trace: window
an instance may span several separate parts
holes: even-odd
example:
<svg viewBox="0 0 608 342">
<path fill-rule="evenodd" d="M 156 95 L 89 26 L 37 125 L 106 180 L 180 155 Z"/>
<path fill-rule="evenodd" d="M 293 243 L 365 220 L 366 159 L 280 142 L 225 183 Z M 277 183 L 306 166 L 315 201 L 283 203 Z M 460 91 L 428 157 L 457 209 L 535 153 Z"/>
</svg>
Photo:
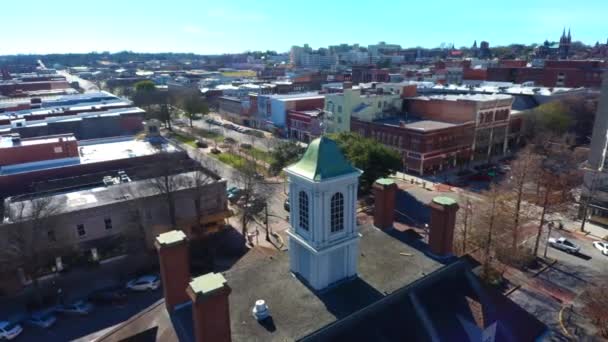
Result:
<svg viewBox="0 0 608 342">
<path fill-rule="evenodd" d="M 304 191 L 300 191 L 299 194 L 299 227 L 307 231 L 309 230 L 309 200 L 307 195 Z"/>
<path fill-rule="evenodd" d="M 337 121 L 340 125 L 342 122 L 342 117 L 338 116 L 337 119 Z"/>
<path fill-rule="evenodd" d="M 55 233 L 53 230 L 50 230 L 47 232 L 48 240 L 52 242 L 56 242 L 56 238 Z"/>
<path fill-rule="evenodd" d="M 379 101 L 377 106 L 379 107 L 377 108 L 381 108 L 382 104 L 382 103 L 383 102 Z"/>
<path fill-rule="evenodd" d="M 343 194 L 338 192 L 332 196 L 331 201 L 331 232 L 333 233 L 341 231 L 344 229 L 344 199 Z"/>
<path fill-rule="evenodd" d="M 340 105 L 338 105 L 338 112 L 341 113 L 342 113 L 342 106 Z"/>
<path fill-rule="evenodd" d="M 106 218 L 104 219 L 105 229 L 108 230 L 112 229 L 112 222 L 111 218 Z"/>
<path fill-rule="evenodd" d="M 63 151 L 62 147 L 61 146 L 57 146 L 55 147 L 54 148 L 54 153 L 62 153 Z"/>
<path fill-rule="evenodd" d="M 82 236 L 86 235 L 86 233 L 85 229 L 84 224 L 78 224 L 77 226 L 77 230 L 78 236 L 82 237 Z"/>
</svg>

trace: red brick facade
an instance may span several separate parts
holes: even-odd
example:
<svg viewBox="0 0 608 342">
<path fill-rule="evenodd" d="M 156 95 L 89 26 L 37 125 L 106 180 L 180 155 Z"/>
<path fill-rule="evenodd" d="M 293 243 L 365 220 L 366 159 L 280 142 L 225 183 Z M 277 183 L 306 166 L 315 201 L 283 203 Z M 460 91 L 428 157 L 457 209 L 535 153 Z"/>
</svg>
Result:
<svg viewBox="0 0 608 342">
<path fill-rule="evenodd" d="M 399 151 L 402 156 L 404 170 L 420 174 L 427 174 L 470 161 L 474 132 L 474 123 L 457 124 L 451 127 L 423 131 L 399 126 L 358 120 L 354 118 L 351 121 L 351 131 L 373 139 Z"/>
<path fill-rule="evenodd" d="M 72 133 L 53 137 L 46 137 L 26 139 L 20 139 L 19 143 L 11 147 L 0 147 L 0 166 L 26 163 L 49 160 L 67 158 L 79 158 L 78 144 Z"/>
<path fill-rule="evenodd" d="M 608 67 L 605 62 L 597 61 L 560 61 L 546 60 L 543 68 L 537 67 L 507 66 L 487 69 L 487 80 L 492 81 L 515 82 L 513 83 L 534 82 L 537 86 L 553 87 L 591 87 L 598 88 L 601 84 L 601 73 Z"/>
</svg>

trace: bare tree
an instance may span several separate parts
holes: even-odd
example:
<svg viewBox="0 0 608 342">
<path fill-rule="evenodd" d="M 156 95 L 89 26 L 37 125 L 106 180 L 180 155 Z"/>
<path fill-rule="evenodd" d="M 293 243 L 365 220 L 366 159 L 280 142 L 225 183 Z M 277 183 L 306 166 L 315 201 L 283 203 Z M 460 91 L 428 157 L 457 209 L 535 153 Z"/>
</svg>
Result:
<svg viewBox="0 0 608 342">
<path fill-rule="evenodd" d="M 521 151 L 518 156 L 511 164 L 511 170 L 507 173 L 506 181 L 501 184 L 506 191 L 508 195 L 507 199 L 512 202 L 513 208 L 513 220 L 511 230 L 512 230 L 511 247 L 514 252 L 517 248 L 517 245 L 520 238 L 519 233 L 521 226 L 527 222 L 530 218 L 527 211 L 522 210 L 522 205 L 528 192 L 527 186 L 534 184 L 535 178 L 539 171 L 540 157 L 529 147 Z"/>
<path fill-rule="evenodd" d="M 168 211 L 168 216 L 172 226 L 176 226 L 175 196 L 175 192 L 184 186 L 184 178 L 179 176 L 179 162 L 168 153 L 161 151 L 159 161 L 150 166 L 157 171 L 158 176 L 148 179 L 149 185 L 165 198 Z"/>
<path fill-rule="evenodd" d="M 253 217 L 261 207 L 264 195 L 260 177 L 257 171 L 255 162 L 251 160 L 246 159 L 242 168 L 236 172 L 236 179 L 243 189 L 241 217 L 241 227 L 243 236 L 247 237 L 248 227 L 249 223 L 253 220 Z"/>
<path fill-rule="evenodd" d="M 608 338 L 608 273 L 604 272 L 603 274 L 595 279 L 594 284 L 589 285 L 587 289 L 582 293 L 581 298 L 583 305 L 583 312 L 597 328 L 599 335 L 605 338 Z"/>
<path fill-rule="evenodd" d="M 191 195 L 192 194 L 196 218 L 196 228 L 201 229 L 202 225 L 201 223 L 205 212 L 203 209 L 203 203 L 207 190 L 206 186 L 214 180 L 208 174 L 202 170 L 197 170 L 192 172 L 192 176 L 188 180 L 188 187 L 192 189 Z"/>
<path fill-rule="evenodd" d="M 544 225 L 547 223 L 547 216 L 555 212 L 559 212 L 563 210 L 574 203 L 574 201 L 571 191 L 574 187 L 578 186 L 580 182 L 580 176 L 578 168 L 579 159 L 567 145 L 558 143 L 554 143 L 544 151 L 544 157 L 540 164 L 541 170 L 538 174 L 537 187 L 537 196 L 536 203 L 540 206 L 541 211 L 538 228 L 533 251 L 534 255 L 537 255 Z"/>
<path fill-rule="evenodd" d="M 16 269 L 15 265 L 21 266 L 26 276 L 32 277 L 32 283 L 37 293 L 39 289 L 38 279 L 44 266 L 49 263 L 49 256 L 52 252 L 48 242 L 57 242 L 54 229 L 54 216 L 60 212 L 61 205 L 51 196 L 42 196 L 32 199 L 18 198 L 7 201 L 5 210 L 9 223 L 0 227 L 5 235 L 4 247 L 0 249 L 0 262 L 10 268 Z"/>
</svg>

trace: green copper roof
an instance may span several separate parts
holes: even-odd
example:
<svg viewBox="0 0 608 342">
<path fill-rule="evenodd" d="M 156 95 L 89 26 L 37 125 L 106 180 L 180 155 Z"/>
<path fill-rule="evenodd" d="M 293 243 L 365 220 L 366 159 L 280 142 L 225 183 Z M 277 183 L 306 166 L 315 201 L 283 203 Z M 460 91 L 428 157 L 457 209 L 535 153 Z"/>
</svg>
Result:
<svg viewBox="0 0 608 342">
<path fill-rule="evenodd" d="M 183 231 L 179 230 L 174 230 L 164 233 L 163 233 L 157 236 L 156 240 L 157 244 L 167 246 L 167 245 L 171 245 L 182 242 L 186 239 L 186 236 Z"/>
<path fill-rule="evenodd" d="M 449 197 L 445 196 L 440 196 L 433 198 L 433 202 L 445 206 L 450 206 L 456 204 L 457 202 L 453 199 Z"/>
<path fill-rule="evenodd" d="M 394 184 L 394 181 L 392 179 L 386 178 L 381 178 L 377 180 L 376 179 L 376 183 L 380 184 L 385 186 Z"/>
<path fill-rule="evenodd" d="M 286 170 L 300 175 L 315 181 L 320 181 L 326 179 L 361 171 L 351 165 L 349 161 L 344 156 L 336 142 L 324 136 L 312 141 L 309 145 L 303 157 L 296 163 L 286 168 Z"/>
<path fill-rule="evenodd" d="M 194 293 L 198 296 L 203 296 L 223 288 L 226 283 L 226 280 L 222 274 L 216 273 L 209 273 L 202 276 L 200 276 L 192 280 L 189 284 L 189 286 Z"/>
</svg>

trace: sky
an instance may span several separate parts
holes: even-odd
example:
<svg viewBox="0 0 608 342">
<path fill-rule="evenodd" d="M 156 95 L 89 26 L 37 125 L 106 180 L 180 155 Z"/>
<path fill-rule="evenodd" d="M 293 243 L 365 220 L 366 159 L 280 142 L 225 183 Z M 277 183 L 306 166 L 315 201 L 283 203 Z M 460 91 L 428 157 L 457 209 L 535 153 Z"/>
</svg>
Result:
<svg viewBox="0 0 608 342">
<path fill-rule="evenodd" d="M 605 42 L 608 37 L 608 0 L 592 0 L 564 1 L 560 0 L 454 1 L 312 0 L 257 0 L 163 0 L 115 0 L 93 1 L 71 0 L 3 0 L 0 7 L 2 14 L 0 21 L 0 54 L 53 53 L 119 51 L 128 50 L 138 52 L 191 52 L 203 54 L 215 54 L 262 50 L 288 51 L 291 46 L 307 43 L 314 48 L 343 43 L 358 43 L 363 46 L 383 41 L 409 47 L 436 47 L 443 43 L 454 43 L 456 47 L 472 45 L 474 40 L 486 40 L 493 46 L 515 43 L 542 43 L 545 39 L 558 40 L 564 27 L 571 28 L 573 40 L 595 45 L 596 41 Z"/>
</svg>

